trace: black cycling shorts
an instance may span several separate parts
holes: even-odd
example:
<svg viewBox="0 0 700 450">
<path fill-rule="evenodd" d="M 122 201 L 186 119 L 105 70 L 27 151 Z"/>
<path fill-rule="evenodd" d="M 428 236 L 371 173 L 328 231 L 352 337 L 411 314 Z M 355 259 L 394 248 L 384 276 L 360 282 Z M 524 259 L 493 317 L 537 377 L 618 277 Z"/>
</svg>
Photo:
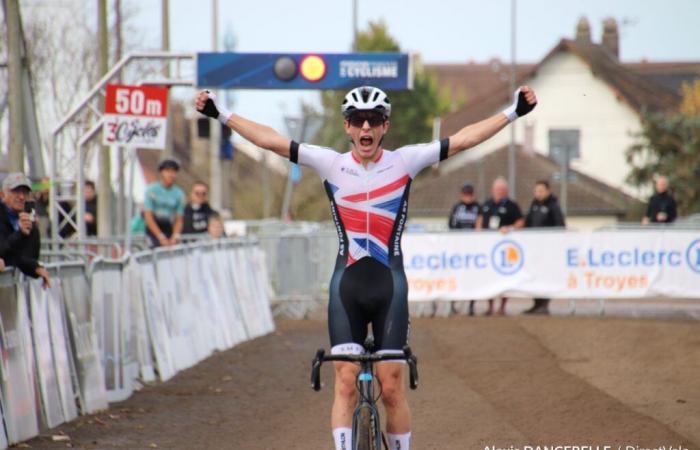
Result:
<svg viewBox="0 0 700 450">
<path fill-rule="evenodd" d="M 328 322 L 332 353 L 359 353 L 368 333 L 368 324 L 372 325 L 376 351 L 401 351 L 407 343 L 409 328 L 409 317 L 407 295 L 408 291 L 405 273 L 402 269 L 391 269 L 373 258 L 365 257 L 347 267 L 338 264 L 331 280 Z"/>
</svg>

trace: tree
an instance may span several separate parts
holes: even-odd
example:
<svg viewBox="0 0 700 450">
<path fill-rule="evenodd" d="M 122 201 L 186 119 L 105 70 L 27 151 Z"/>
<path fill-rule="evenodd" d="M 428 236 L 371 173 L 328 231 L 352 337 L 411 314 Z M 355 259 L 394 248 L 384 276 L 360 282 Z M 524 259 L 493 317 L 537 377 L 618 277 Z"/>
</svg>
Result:
<svg viewBox="0 0 700 450">
<path fill-rule="evenodd" d="M 413 91 L 388 92 L 392 105 L 391 127 L 383 144 L 385 148 L 396 148 L 406 144 L 431 141 L 432 135 L 433 119 L 448 111 L 448 101 L 439 94 L 434 76 L 417 67 Z M 342 125 L 343 121 L 340 106 L 346 92 L 326 91 L 321 94 L 324 124 L 317 138 L 318 143 L 342 151 L 348 150 L 350 146 Z M 358 34 L 356 48 L 358 52 L 401 52 L 400 45 L 389 35 L 386 23 L 380 22 L 370 22 L 369 29 Z"/>
<path fill-rule="evenodd" d="M 674 189 L 680 215 L 685 215 L 700 212 L 700 186 L 697 182 L 700 178 L 700 82 L 696 81 L 693 85 L 686 84 L 683 88 L 683 100 L 681 104 L 680 112 L 669 114 L 648 114 L 643 119 L 641 132 L 637 134 L 638 141 L 626 151 L 626 158 L 631 167 L 627 180 L 635 186 L 651 185 L 655 174 L 667 175 L 670 186 Z"/>
</svg>

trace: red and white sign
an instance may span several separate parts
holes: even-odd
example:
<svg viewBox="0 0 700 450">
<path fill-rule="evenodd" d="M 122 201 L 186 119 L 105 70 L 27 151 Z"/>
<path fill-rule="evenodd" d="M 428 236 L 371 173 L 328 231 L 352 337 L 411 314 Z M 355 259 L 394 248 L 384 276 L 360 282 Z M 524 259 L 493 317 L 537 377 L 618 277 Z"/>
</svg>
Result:
<svg viewBox="0 0 700 450">
<path fill-rule="evenodd" d="M 105 113 L 103 125 L 103 145 L 117 145 L 144 148 L 163 149 L 166 145 L 168 89 L 159 87 L 118 85 L 109 84 L 106 89 L 105 108 Z"/>
</svg>

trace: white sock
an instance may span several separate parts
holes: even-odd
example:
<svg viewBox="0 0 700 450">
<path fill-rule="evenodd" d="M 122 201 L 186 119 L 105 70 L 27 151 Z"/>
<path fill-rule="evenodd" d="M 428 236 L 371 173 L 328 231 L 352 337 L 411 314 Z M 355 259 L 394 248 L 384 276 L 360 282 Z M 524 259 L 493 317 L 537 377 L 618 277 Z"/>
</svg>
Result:
<svg viewBox="0 0 700 450">
<path fill-rule="evenodd" d="M 409 450 L 411 433 L 409 431 L 408 433 L 398 434 L 387 433 L 387 437 L 389 446 L 389 450 Z"/>
<path fill-rule="evenodd" d="M 350 428 L 336 428 L 332 430 L 335 443 L 336 450 L 352 450 L 352 432 Z"/>
</svg>

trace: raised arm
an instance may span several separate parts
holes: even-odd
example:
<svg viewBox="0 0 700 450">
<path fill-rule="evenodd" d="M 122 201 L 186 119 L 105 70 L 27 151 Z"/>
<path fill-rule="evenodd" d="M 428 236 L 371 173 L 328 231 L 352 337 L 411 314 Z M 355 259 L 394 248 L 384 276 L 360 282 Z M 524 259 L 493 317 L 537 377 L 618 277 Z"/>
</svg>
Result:
<svg viewBox="0 0 700 450">
<path fill-rule="evenodd" d="M 514 94 L 514 101 L 512 105 L 505 110 L 486 119 L 470 125 L 466 126 L 449 138 L 449 142 L 448 157 L 457 153 L 475 146 L 487 140 L 493 136 L 507 125 L 516 119 L 530 112 L 537 105 L 537 101 L 534 91 L 526 86 L 521 86 Z"/>
<path fill-rule="evenodd" d="M 244 118 L 227 110 L 223 105 L 221 105 L 216 97 L 208 91 L 204 90 L 199 92 L 195 100 L 195 106 L 198 112 L 204 115 L 218 120 L 249 141 L 257 146 L 274 152 L 284 157 L 289 157 L 289 152 L 291 140 L 283 136 L 270 127 Z"/>
</svg>

